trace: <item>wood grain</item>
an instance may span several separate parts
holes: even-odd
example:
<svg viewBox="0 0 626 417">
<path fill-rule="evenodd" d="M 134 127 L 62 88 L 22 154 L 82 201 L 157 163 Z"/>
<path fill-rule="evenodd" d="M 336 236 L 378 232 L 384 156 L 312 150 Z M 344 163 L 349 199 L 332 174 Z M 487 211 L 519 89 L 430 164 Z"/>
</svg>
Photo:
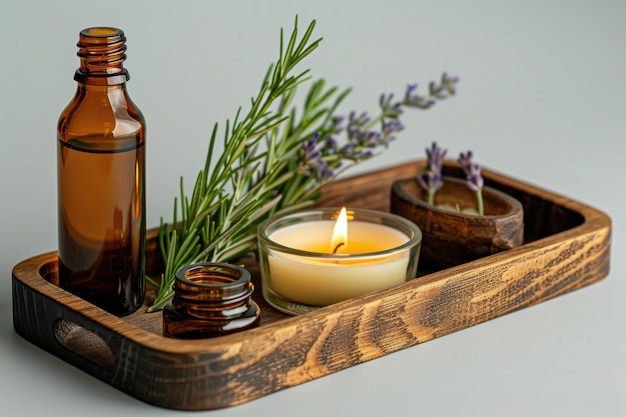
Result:
<svg viewBox="0 0 626 417">
<path fill-rule="evenodd" d="M 226 407 L 245 402 L 474 325 L 541 302 L 580 288 L 604 278 L 609 272 L 611 221 L 604 213 L 575 201 L 485 169 L 483 173 L 489 186 L 509 192 L 523 203 L 525 214 L 525 242 L 522 246 L 454 267 L 437 271 L 420 271 L 418 278 L 398 286 L 352 299 L 295 317 L 276 312 L 256 297 L 262 308 L 263 321 L 259 328 L 213 339 L 181 340 L 163 338 L 160 333 L 161 313 L 146 313 L 145 308 L 125 318 L 118 318 L 66 292 L 53 284 L 56 267 L 56 252 L 51 252 L 28 259 L 15 266 L 12 279 L 14 328 L 22 337 L 105 382 L 145 402 L 163 407 L 188 410 L 202 410 Z M 326 188 L 317 205 L 364 207 L 388 210 L 390 186 L 394 180 L 416 174 L 423 160 L 339 181 Z M 149 273 L 157 273 L 161 267 L 153 229 L 148 254 Z M 450 163 L 445 170 L 452 174 L 459 168 Z M 255 263 L 249 258 L 249 268 L 254 271 Z"/>
</svg>

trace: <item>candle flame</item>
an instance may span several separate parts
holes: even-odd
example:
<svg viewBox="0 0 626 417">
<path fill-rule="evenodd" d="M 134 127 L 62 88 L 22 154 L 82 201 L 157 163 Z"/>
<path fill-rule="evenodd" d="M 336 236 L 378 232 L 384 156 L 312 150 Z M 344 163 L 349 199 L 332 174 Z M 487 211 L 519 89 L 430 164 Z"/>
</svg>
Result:
<svg viewBox="0 0 626 417">
<path fill-rule="evenodd" d="M 347 212 L 345 206 L 341 208 L 338 214 L 333 231 L 330 247 L 330 253 L 336 253 L 344 252 L 347 248 L 348 244 L 348 230 Z"/>
</svg>

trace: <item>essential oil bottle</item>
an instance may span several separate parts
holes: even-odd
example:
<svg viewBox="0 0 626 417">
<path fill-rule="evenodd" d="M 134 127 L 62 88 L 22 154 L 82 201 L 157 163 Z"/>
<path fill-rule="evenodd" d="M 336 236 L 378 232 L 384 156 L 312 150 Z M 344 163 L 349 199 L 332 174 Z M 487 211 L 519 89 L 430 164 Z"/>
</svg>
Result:
<svg viewBox="0 0 626 417">
<path fill-rule="evenodd" d="M 123 64 L 126 57 L 126 37 L 122 30 L 109 27 L 93 27 L 80 31 L 78 42 L 80 65 L 74 76 L 77 85 L 76 94 L 59 117 L 57 139 L 58 200 L 58 268 L 59 286 L 119 317 L 137 310 L 143 304 L 145 295 L 145 142 L 146 126 L 142 113 L 129 97 L 126 87 L 129 75 Z"/>
</svg>

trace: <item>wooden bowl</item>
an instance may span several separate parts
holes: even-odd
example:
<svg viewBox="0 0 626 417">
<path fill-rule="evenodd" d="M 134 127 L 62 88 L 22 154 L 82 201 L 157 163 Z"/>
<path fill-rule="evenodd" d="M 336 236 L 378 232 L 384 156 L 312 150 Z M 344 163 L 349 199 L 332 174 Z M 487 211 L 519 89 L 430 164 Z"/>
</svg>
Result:
<svg viewBox="0 0 626 417">
<path fill-rule="evenodd" d="M 412 221 L 421 229 L 423 237 L 420 260 L 429 269 L 439 269 L 451 267 L 521 245 L 524 237 L 523 217 L 524 218 L 522 203 L 511 196 L 487 186 L 483 187 L 484 215 L 470 214 L 462 212 L 466 208 L 476 206 L 475 193 L 468 188 L 465 181 L 458 178 L 444 176 L 444 185 L 436 194 L 433 206 L 425 202 L 426 194 L 414 178 L 398 180 L 393 183 L 391 193 L 391 212 L 402 216 Z M 461 212 L 440 207 L 447 205 L 454 207 L 458 204 Z"/>
</svg>

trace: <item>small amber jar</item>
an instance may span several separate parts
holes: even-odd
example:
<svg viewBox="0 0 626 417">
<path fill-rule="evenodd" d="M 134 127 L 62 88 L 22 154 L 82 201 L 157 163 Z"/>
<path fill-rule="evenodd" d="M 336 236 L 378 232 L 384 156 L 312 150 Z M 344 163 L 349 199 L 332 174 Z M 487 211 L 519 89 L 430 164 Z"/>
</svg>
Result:
<svg viewBox="0 0 626 417">
<path fill-rule="evenodd" d="M 168 337 L 186 339 L 194 339 L 214 337 L 229 334 L 259 326 L 260 320 L 260 308 L 251 298 L 254 287 L 250 279 L 250 273 L 245 269 L 235 265 L 220 263 L 197 263 L 181 268 L 176 274 L 176 278 L 173 288 L 175 293 L 170 307 L 163 310 L 163 336 Z"/>
</svg>

